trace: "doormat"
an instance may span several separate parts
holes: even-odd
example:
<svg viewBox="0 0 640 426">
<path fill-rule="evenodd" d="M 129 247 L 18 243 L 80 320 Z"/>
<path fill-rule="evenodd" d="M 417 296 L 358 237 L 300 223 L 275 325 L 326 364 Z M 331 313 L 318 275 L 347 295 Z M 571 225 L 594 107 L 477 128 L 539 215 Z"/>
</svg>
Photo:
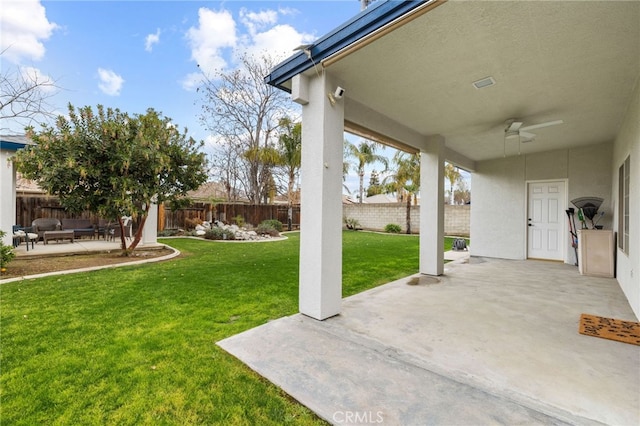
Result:
<svg viewBox="0 0 640 426">
<path fill-rule="evenodd" d="M 586 314 L 581 314 L 579 329 L 579 333 L 586 335 L 608 339 L 636 345 L 640 345 L 640 323 L 609 318 Z"/>
</svg>

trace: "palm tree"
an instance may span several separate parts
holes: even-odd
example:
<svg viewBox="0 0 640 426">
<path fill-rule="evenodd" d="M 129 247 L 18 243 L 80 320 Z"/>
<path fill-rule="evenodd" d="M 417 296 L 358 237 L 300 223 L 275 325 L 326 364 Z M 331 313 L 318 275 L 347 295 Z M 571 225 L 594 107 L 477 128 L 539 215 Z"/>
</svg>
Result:
<svg viewBox="0 0 640 426">
<path fill-rule="evenodd" d="M 280 120 L 280 127 L 282 131 L 279 138 L 279 152 L 280 154 L 279 163 L 283 168 L 287 176 L 287 199 L 289 208 L 293 203 L 294 186 L 297 180 L 298 172 L 301 166 L 301 122 L 294 123 L 290 118 L 286 117 Z"/>
<path fill-rule="evenodd" d="M 407 234 L 411 234 L 411 219 L 410 215 L 412 198 L 416 198 L 420 188 L 420 159 L 418 153 L 409 153 L 398 151 L 393 158 L 393 162 L 396 167 L 395 172 L 385 178 L 383 182 L 387 187 L 395 190 L 399 202 L 406 201 L 406 216 Z"/>
<path fill-rule="evenodd" d="M 356 163 L 353 166 L 353 170 L 357 172 L 359 177 L 359 203 L 363 203 L 365 166 L 371 164 L 378 162 L 382 163 L 387 171 L 388 163 L 387 158 L 381 155 L 375 154 L 379 145 L 377 143 L 364 140 L 358 145 L 353 144 L 347 141 L 345 141 L 348 157 L 355 159 Z"/>
<path fill-rule="evenodd" d="M 449 204 L 455 204 L 455 185 L 462 180 L 462 176 L 458 168 L 450 163 L 446 163 L 444 169 L 444 174 L 450 184 L 450 199 Z"/>
</svg>

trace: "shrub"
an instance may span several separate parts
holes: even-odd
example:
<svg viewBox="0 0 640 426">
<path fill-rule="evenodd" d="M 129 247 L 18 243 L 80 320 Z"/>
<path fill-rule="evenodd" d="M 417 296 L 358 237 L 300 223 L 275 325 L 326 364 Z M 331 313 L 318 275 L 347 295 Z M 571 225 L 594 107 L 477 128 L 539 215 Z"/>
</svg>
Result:
<svg viewBox="0 0 640 426">
<path fill-rule="evenodd" d="M 185 221 L 185 228 L 190 229 L 194 229 L 197 225 L 201 225 L 202 224 L 202 220 L 201 219 L 196 217 L 197 218 L 186 218 Z"/>
<path fill-rule="evenodd" d="M 232 219 L 236 224 L 238 227 L 242 228 L 245 224 L 245 220 L 243 216 L 239 215 L 237 215 Z"/>
<path fill-rule="evenodd" d="M 271 223 L 266 223 L 270 221 L 263 221 L 255 230 L 255 232 L 259 235 L 264 235 L 266 234 L 275 237 L 279 236 L 279 232 L 278 231 Z"/>
<path fill-rule="evenodd" d="M 263 225 L 272 227 L 279 232 L 282 232 L 283 228 L 283 224 L 279 220 L 273 219 L 268 219 L 270 220 L 265 220 L 260 224 L 258 228 Z"/>
<path fill-rule="evenodd" d="M 345 226 L 346 224 L 347 229 L 357 230 L 360 226 L 360 224 L 358 220 L 353 218 L 344 218 Z"/>
<path fill-rule="evenodd" d="M 158 237 L 169 237 L 173 236 L 180 235 L 184 232 L 179 229 L 164 229 L 166 230 L 158 231 L 158 234 L 157 232 Z"/>
<path fill-rule="evenodd" d="M 214 240 L 234 240 L 235 236 L 234 232 L 229 229 L 222 228 L 218 227 L 214 227 L 207 230 L 204 236 L 205 239 Z"/>
<path fill-rule="evenodd" d="M 384 229 L 386 233 L 399 233 L 401 232 L 401 228 L 400 225 L 394 224 L 387 224 Z"/>
<path fill-rule="evenodd" d="M 2 243 L 2 238 L 5 234 L 5 232 L 0 230 L 0 269 L 3 270 L 7 267 L 7 265 L 15 256 L 12 246 L 7 246 Z"/>
</svg>

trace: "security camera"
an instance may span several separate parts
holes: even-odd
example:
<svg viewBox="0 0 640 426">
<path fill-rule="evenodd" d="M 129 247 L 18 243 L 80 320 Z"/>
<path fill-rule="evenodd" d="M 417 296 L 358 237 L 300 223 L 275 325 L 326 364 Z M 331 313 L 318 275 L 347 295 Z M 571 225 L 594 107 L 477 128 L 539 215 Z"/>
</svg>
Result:
<svg viewBox="0 0 640 426">
<path fill-rule="evenodd" d="M 333 94 L 336 99 L 341 99 L 343 96 L 345 91 L 346 90 L 339 86 L 338 86 L 334 92 Z"/>
</svg>

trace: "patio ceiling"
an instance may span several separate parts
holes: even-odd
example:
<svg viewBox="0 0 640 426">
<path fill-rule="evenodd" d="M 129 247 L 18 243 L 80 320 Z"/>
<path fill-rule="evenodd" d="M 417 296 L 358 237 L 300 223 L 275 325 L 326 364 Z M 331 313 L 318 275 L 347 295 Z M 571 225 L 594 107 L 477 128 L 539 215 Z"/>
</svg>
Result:
<svg viewBox="0 0 640 426">
<path fill-rule="evenodd" d="M 504 122 L 512 118 L 524 122 L 524 126 L 560 119 L 565 124 L 533 130 L 537 136 L 535 141 L 519 145 L 523 154 L 614 141 L 640 72 L 640 1 L 607 1 L 597 2 L 575 1 L 449 1 L 438 6 L 370 43 L 363 46 L 337 59 L 327 58 L 322 62 L 327 72 L 345 87 L 345 127 L 393 138 L 417 150 L 425 136 L 443 135 L 448 148 L 473 161 L 504 157 Z M 495 79 L 495 85 L 477 90 L 471 83 L 489 76 Z M 507 155 L 518 154 L 518 142 L 507 142 Z M 316 71 L 312 67 L 305 74 L 314 75 Z"/>
</svg>

